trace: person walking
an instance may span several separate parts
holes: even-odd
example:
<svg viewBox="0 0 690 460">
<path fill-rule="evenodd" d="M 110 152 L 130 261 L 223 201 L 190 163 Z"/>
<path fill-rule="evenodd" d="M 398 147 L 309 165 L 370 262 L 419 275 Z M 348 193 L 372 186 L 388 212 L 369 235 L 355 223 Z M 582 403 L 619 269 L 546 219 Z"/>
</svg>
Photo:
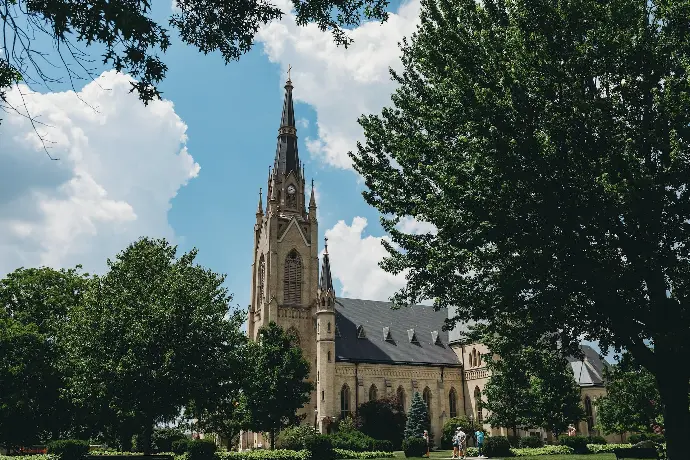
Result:
<svg viewBox="0 0 690 460">
<path fill-rule="evenodd" d="M 459 427 L 458 430 L 459 430 L 457 434 L 458 438 L 458 448 L 460 457 L 459 457 L 461 460 L 465 458 L 466 444 L 467 436 Z"/>
<path fill-rule="evenodd" d="M 426 457 L 429 458 L 430 454 L 429 434 L 427 430 L 424 430 L 423 435 L 423 437 L 426 443 Z"/>
<path fill-rule="evenodd" d="M 478 457 L 483 458 L 482 451 L 484 439 L 484 433 L 482 430 L 478 430 L 475 432 L 475 436 L 477 441 L 478 453 Z"/>
<path fill-rule="evenodd" d="M 455 459 L 459 458 L 459 439 L 458 434 L 461 430 L 460 427 L 456 427 L 456 430 L 452 438 L 453 449 L 453 453 L 452 458 Z"/>
</svg>

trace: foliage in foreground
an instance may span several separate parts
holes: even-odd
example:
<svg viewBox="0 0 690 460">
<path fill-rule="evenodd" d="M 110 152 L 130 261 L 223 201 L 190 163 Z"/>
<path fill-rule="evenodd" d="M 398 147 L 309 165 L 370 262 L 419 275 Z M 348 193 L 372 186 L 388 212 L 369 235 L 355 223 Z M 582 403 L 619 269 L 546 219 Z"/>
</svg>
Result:
<svg viewBox="0 0 690 460">
<path fill-rule="evenodd" d="M 378 398 L 372 401 L 368 401 L 359 406 L 357 423 L 360 431 L 374 439 L 381 440 L 389 440 L 392 444 L 392 449 L 400 449 L 403 437 L 402 434 L 406 425 L 406 415 L 396 395 L 383 398 Z"/>
<path fill-rule="evenodd" d="M 639 0 L 551 2 L 541 0 L 460 2 L 423 0 L 419 30 L 402 45 L 403 71 L 392 73 L 398 88 L 383 113 L 360 118 L 366 139 L 351 156 L 366 185 L 365 200 L 385 216 L 382 223 L 392 240 L 384 244 L 391 255 L 381 265 L 392 274 L 406 273 L 407 285 L 393 297 L 399 307 L 433 297 L 436 306 L 454 309 L 457 318 L 485 321 L 501 332 L 531 343 L 550 333 L 568 354 L 577 355 L 579 338 L 599 342 L 602 348 L 626 349 L 656 378 L 663 404 L 669 459 L 680 460 L 686 456 L 684 441 L 690 429 L 690 412 L 686 402 L 690 386 L 690 367 L 664 366 L 665 362 L 690 363 L 690 293 L 688 247 L 690 152 L 690 43 L 687 39 L 689 1 Z M 402 217 L 435 225 L 434 233 L 408 234 L 395 227 Z"/>
<path fill-rule="evenodd" d="M 0 57 L 0 98 L 4 89 L 21 80 L 29 84 L 48 84 L 63 80 L 70 81 L 89 78 L 89 56 L 78 47 L 78 42 L 86 47 L 96 44 L 103 45 L 103 63 L 134 77 L 133 88 L 145 103 L 161 96 L 157 86 L 164 78 L 168 69 L 158 53 L 165 52 L 171 44 L 169 27 L 176 29 L 183 43 L 193 46 L 205 54 L 219 52 L 226 63 L 238 59 L 251 49 L 256 34 L 260 27 L 288 13 L 273 1 L 236 0 L 232 2 L 221 0 L 177 0 L 167 24 L 154 21 L 150 2 L 86 2 L 74 0 L 32 1 L 2 1 L 3 8 L 0 16 L 7 29 L 9 47 Z M 303 26 L 313 22 L 322 30 L 331 30 L 336 42 L 346 46 L 352 41 L 346 30 L 360 23 L 361 19 L 383 21 L 387 19 L 387 0 L 294 0 L 288 4 L 295 10 L 297 24 Z M 38 46 L 32 35 L 47 34 L 56 43 L 54 56 Z M 64 69 L 65 75 L 51 74 L 57 69 Z M 42 59 L 26 58 L 40 55 Z"/>
</svg>

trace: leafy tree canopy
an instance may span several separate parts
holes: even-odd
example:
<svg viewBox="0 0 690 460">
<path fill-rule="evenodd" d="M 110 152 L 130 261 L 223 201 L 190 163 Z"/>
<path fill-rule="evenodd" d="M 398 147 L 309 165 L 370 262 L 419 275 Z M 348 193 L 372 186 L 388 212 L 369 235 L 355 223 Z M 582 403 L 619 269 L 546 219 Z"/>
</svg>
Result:
<svg viewBox="0 0 690 460">
<path fill-rule="evenodd" d="M 251 374 L 244 388 L 249 419 L 248 427 L 255 432 L 266 432 L 270 433 L 271 448 L 275 448 L 275 435 L 282 428 L 299 423 L 301 418 L 297 413 L 310 399 L 310 394 L 314 388 L 313 383 L 307 380 L 310 371 L 310 367 L 301 350 L 295 343 L 294 336 L 272 321 L 268 325 L 259 329 L 256 342 L 250 342 L 250 368 L 243 370 Z"/>
<path fill-rule="evenodd" d="M 64 344 L 56 337 L 67 320 L 69 310 L 82 301 L 82 296 L 89 282 L 87 275 L 79 274 L 79 269 L 59 270 L 43 267 L 15 270 L 0 281 L 0 393 L 0 443 L 10 446 L 26 445 L 66 436 L 83 434 L 86 427 L 85 413 L 72 403 L 65 393 L 66 377 L 72 371 L 64 358 Z"/>
<path fill-rule="evenodd" d="M 604 374 L 607 393 L 596 401 L 597 409 L 597 423 L 606 434 L 615 433 L 636 432 L 651 433 L 658 427 L 663 429 L 663 414 L 661 400 L 655 379 L 646 369 L 639 365 L 629 353 L 624 353 L 619 359 L 617 364 L 606 369 Z"/>
<path fill-rule="evenodd" d="M 100 44 L 104 46 L 103 63 L 133 76 L 137 81 L 133 85 L 141 100 L 146 103 L 161 96 L 157 86 L 165 77 L 167 67 L 160 56 L 171 44 L 169 27 L 177 30 L 182 41 L 197 48 L 205 54 L 219 51 L 226 63 L 238 59 L 252 47 L 256 33 L 262 25 L 283 16 L 284 11 L 271 0 L 178 0 L 166 24 L 160 24 L 152 18 L 150 0 L 109 1 L 105 0 L 0 0 L 0 19 L 3 23 L 4 37 L 0 47 L 0 91 L 15 82 L 22 81 L 30 85 L 40 83 L 49 84 L 64 80 L 69 82 L 90 76 L 90 57 L 79 47 Z M 359 24 L 362 19 L 383 21 L 387 19 L 387 0 L 292 0 L 291 5 L 295 10 L 297 23 L 302 26 L 313 23 L 323 30 L 331 30 L 336 43 L 347 46 L 352 40 L 345 30 Z M 53 59 L 47 54 L 49 50 L 36 48 L 36 36 L 42 34 L 52 40 L 57 56 Z M 54 75 L 56 68 L 64 70 L 64 75 Z"/>
<path fill-rule="evenodd" d="M 599 341 L 602 347 L 625 348 L 656 377 L 664 404 L 669 458 L 679 460 L 685 455 L 682 445 L 690 426 L 688 407 L 671 403 L 688 397 L 690 369 L 666 364 L 690 362 L 690 297 L 689 226 L 690 78 L 689 1 L 577 0 L 554 2 L 545 0 L 423 1 L 420 27 L 410 41 L 403 42 L 403 71 L 391 73 L 399 86 L 392 98 L 393 107 L 360 119 L 366 140 L 351 157 L 368 188 L 363 197 L 387 218 L 382 221 L 393 242 L 385 243 L 391 256 L 381 264 L 390 273 L 406 272 L 407 285 L 393 297 L 398 306 L 434 298 L 436 307 L 455 307 L 459 318 L 490 321 L 498 330 L 516 324 L 528 343 L 546 333 L 556 333 L 564 347 L 576 353 L 578 337 Z M 403 216 L 435 224 L 436 233 L 408 235 L 394 227 Z"/>
<path fill-rule="evenodd" d="M 231 297 L 223 286 L 224 277 L 195 264 L 196 249 L 177 257 L 177 248 L 162 240 L 142 238 L 118 254 L 115 260 L 108 260 L 108 273 L 95 279 L 81 304 L 70 311 L 70 319 L 64 331 L 71 363 L 75 370 L 70 387 L 74 399 L 91 406 L 105 427 L 122 439 L 123 448 L 127 448 L 133 435 L 143 429 L 142 439 L 144 452 L 150 451 L 151 433 L 155 422 L 174 419 L 187 404 L 202 409 L 207 408 L 224 391 L 232 392 L 242 381 L 238 374 L 244 371 L 238 358 L 246 339 L 240 329 L 243 319 L 240 313 L 229 308 Z"/>
</svg>

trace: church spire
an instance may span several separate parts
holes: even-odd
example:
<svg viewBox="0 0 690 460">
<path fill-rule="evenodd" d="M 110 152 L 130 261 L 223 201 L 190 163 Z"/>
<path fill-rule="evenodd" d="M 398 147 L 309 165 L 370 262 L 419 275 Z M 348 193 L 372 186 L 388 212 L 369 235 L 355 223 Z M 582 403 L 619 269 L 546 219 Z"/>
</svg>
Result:
<svg viewBox="0 0 690 460">
<path fill-rule="evenodd" d="M 319 285 L 319 289 L 324 292 L 329 291 L 334 292 L 329 258 L 328 249 L 328 238 L 324 238 L 325 243 L 321 274 Z"/>
<path fill-rule="evenodd" d="M 309 206 L 310 209 L 315 209 L 316 207 L 315 194 L 314 181 L 312 178 L 311 185 L 311 192 Z"/>
<path fill-rule="evenodd" d="M 293 88 L 288 70 L 288 79 L 285 85 L 285 95 L 277 146 L 274 169 L 277 174 L 281 173 L 286 175 L 294 171 L 296 175 L 300 175 L 301 167 L 298 152 L 296 131 L 294 110 L 293 97 L 292 92 Z"/>
</svg>

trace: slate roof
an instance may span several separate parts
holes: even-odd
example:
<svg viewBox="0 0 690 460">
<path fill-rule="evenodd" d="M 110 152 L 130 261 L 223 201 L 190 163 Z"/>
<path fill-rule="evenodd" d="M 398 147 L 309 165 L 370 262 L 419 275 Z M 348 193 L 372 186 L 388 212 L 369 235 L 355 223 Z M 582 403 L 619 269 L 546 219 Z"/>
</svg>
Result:
<svg viewBox="0 0 690 460">
<path fill-rule="evenodd" d="M 392 303 L 388 302 L 343 298 L 337 298 L 335 307 L 337 335 L 335 341 L 336 361 L 345 362 L 406 364 L 417 365 L 460 366 L 457 356 L 449 346 L 448 333 L 442 330 L 447 313 L 445 309 L 435 311 L 431 306 L 417 305 L 397 310 L 391 310 Z M 365 338 L 358 338 L 358 329 L 361 325 Z M 387 334 L 393 340 L 384 340 Z"/>
<path fill-rule="evenodd" d="M 587 345 L 579 346 L 584 353 L 584 362 L 577 358 L 572 357 L 568 357 L 576 382 L 582 387 L 603 386 L 604 382 L 603 374 L 604 370 L 608 365 L 593 348 Z"/>
</svg>

